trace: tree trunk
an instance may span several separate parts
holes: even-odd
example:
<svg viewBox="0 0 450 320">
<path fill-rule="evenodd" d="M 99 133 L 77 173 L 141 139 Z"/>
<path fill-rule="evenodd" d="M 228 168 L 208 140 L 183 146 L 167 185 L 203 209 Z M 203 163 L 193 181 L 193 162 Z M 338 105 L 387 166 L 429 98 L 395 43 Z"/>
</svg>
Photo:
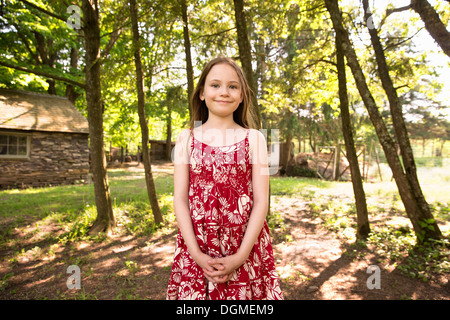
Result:
<svg viewBox="0 0 450 320">
<path fill-rule="evenodd" d="M 363 186 L 360 169 L 354 142 L 350 116 L 346 82 L 345 59 L 340 38 L 340 33 L 336 33 L 336 51 L 337 61 L 338 81 L 339 91 L 340 109 L 342 128 L 346 149 L 346 155 L 350 165 L 351 177 L 355 199 L 357 215 L 357 239 L 366 239 L 370 232 L 370 228 L 365 192 Z"/>
<path fill-rule="evenodd" d="M 130 8 L 130 13 L 132 24 L 134 55 L 136 70 L 136 83 L 138 95 L 138 112 L 142 136 L 142 146 L 143 160 L 145 172 L 145 177 L 147 186 L 147 190 L 155 222 L 157 225 L 163 223 L 163 218 L 158 204 L 151 166 L 150 152 L 149 148 L 148 127 L 145 112 L 145 105 L 144 82 L 142 63 L 140 48 L 140 44 L 137 13 L 136 0 L 129 0 Z"/>
<path fill-rule="evenodd" d="M 166 137 L 166 159 L 167 161 L 171 161 L 172 147 L 172 104 L 170 101 L 167 106 L 168 108 L 167 122 L 166 129 L 167 134 Z"/>
<path fill-rule="evenodd" d="M 72 84 L 67 84 L 66 86 L 66 90 L 65 94 L 66 96 L 69 100 L 70 101 L 75 104 L 76 100 L 79 96 L 80 94 L 76 92 L 75 88 Z M 79 51 L 77 48 L 71 48 L 70 55 L 70 68 L 74 70 L 78 69 Z"/>
<path fill-rule="evenodd" d="M 425 25 L 425 27 L 429 33 L 448 56 L 450 56 L 450 32 L 446 28 L 445 24 L 441 20 L 438 14 L 430 4 L 427 0 L 411 0 L 411 6 L 420 16 Z"/>
<path fill-rule="evenodd" d="M 283 155 L 280 156 L 280 159 L 283 159 L 283 163 L 281 163 L 281 165 L 286 171 L 290 164 L 291 154 L 292 151 L 293 153 L 292 146 L 292 139 L 293 137 L 291 131 L 288 131 L 286 135 L 285 146 L 282 150 L 283 151 Z"/>
<path fill-rule="evenodd" d="M 100 232 L 105 232 L 109 233 L 115 225 L 115 219 L 113 213 L 106 167 L 106 159 L 104 150 L 103 135 L 103 113 L 101 93 L 100 70 L 100 39 L 99 10 L 97 1 L 93 0 L 83 0 L 82 5 L 84 24 L 86 75 L 86 96 L 88 115 L 91 164 L 97 210 L 97 217 L 89 232 L 91 235 Z"/>
<path fill-rule="evenodd" d="M 411 221 L 418 240 L 421 242 L 427 238 L 440 238 L 440 231 L 434 227 L 435 221 L 422 211 L 415 198 L 396 152 L 395 144 L 388 132 L 382 117 L 379 112 L 374 99 L 369 89 L 354 49 L 351 44 L 349 36 L 344 27 L 338 6 L 337 0 L 325 0 L 325 4 L 330 14 L 335 31 L 340 34 L 340 38 L 342 41 L 342 48 L 352 72 L 357 88 L 368 111 L 371 120 L 384 151 L 389 165 L 392 171 L 400 196 L 405 207 L 406 212 Z"/>
<path fill-rule="evenodd" d="M 431 225 L 434 230 L 434 234 L 430 231 L 426 237 L 439 238 L 441 234 L 438 226 L 434 219 L 428 204 L 425 199 L 419 183 L 415 161 L 402 111 L 402 107 L 392 80 L 390 76 L 383 48 L 378 35 L 377 29 L 368 27 L 369 32 L 377 63 L 378 71 L 384 90 L 388 98 L 393 124 L 404 165 L 406 177 L 413 195 L 414 199 L 422 212 L 423 216 L 430 221 L 434 221 Z M 366 22 L 371 15 L 368 0 L 363 0 L 364 13 Z"/>
<path fill-rule="evenodd" d="M 253 110 L 250 111 L 254 114 L 253 115 L 257 126 L 256 130 L 261 128 L 261 117 L 257 100 L 257 89 L 254 78 L 252 67 L 251 46 L 248 37 L 246 21 L 244 9 L 244 5 L 243 0 L 234 0 L 235 16 L 240 60 L 249 86 L 251 90 L 251 98 Z"/>
<path fill-rule="evenodd" d="M 192 109 L 191 102 L 191 98 L 194 91 L 194 74 L 191 55 L 191 47 L 189 29 L 189 21 L 187 13 L 187 7 L 186 0 L 180 0 L 181 13 L 183 22 L 183 28 L 184 44 L 186 63 L 187 82 L 188 88 L 188 92 L 189 114 L 191 115 Z"/>
<path fill-rule="evenodd" d="M 58 54 L 51 54 L 51 45 L 53 42 L 53 40 L 45 38 L 40 32 L 34 31 L 36 42 L 36 50 L 42 62 L 42 64 L 47 66 L 53 69 L 55 68 L 55 62 Z M 55 80 L 50 78 L 45 81 L 49 84 L 47 91 L 49 94 L 56 95 L 56 84 Z"/>
</svg>

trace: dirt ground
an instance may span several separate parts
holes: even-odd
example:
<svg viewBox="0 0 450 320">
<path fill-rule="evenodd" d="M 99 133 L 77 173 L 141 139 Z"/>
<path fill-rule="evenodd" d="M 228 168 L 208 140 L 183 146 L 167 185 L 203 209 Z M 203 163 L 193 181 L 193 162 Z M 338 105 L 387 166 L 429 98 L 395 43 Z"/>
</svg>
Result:
<svg viewBox="0 0 450 320">
<path fill-rule="evenodd" d="M 116 235 L 104 242 L 80 241 L 64 245 L 45 240 L 37 242 L 31 238 L 25 242 L 20 240 L 21 233 L 14 234 L 21 246 L 0 252 L 0 299 L 148 299 L 153 300 L 165 298 L 175 245 L 176 226 L 172 225 L 158 231 L 150 238 Z M 286 228 L 283 234 L 291 234 L 288 242 L 274 231 L 272 235 L 276 266 L 279 273 L 283 293 L 286 300 L 326 300 L 355 299 L 359 300 L 410 299 L 450 299 L 449 280 L 425 283 L 420 280 L 405 277 L 395 267 L 382 265 L 378 256 L 366 248 L 364 254 L 356 255 L 353 248 L 322 227 L 320 219 L 312 215 L 305 202 L 300 199 L 276 197 L 271 205 L 274 210 L 284 213 Z M 81 276 L 81 289 L 68 289 L 67 281 L 72 274 L 67 270 L 70 265 L 80 266 Z M 368 268 L 373 265 L 379 270 L 380 289 L 369 289 L 367 283 L 375 273 L 368 273 Z M 39 226 L 41 232 L 51 232 L 56 235 L 63 231 L 50 224 Z M 12 262 L 7 258 L 23 248 L 29 253 Z"/>
<path fill-rule="evenodd" d="M 425 283 L 419 280 L 406 277 L 392 266 L 387 266 L 381 263 L 382 259 L 369 249 L 357 249 L 337 238 L 335 234 L 324 229 L 321 225 L 322 221 L 310 213 L 302 200 L 286 198 L 281 202 L 286 214 L 286 221 L 294 241 L 287 243 L 278 243 L 274 240 L 274 247 L 276 258 L 279 262 L 277 269 L 282 280 L 284 294 L 286 299 L 321 300 L 386 300 L 421 300 L 450 299 L 450 293 L 448 279 L 440 279 L 439 283 Z M 380 288 L 369 289 L 368 283 L 374 284 L 375 269 L 379 270 Z M 441 283 L 447 283 L 443 287 Z M 355 251 L 359 251 L 358 256 Z"/>
</svg>

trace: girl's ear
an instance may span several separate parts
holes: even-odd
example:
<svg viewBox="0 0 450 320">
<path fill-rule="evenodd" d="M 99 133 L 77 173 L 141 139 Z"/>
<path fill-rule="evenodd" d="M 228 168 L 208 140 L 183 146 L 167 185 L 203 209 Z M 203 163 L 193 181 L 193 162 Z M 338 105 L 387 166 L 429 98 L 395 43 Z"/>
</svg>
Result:
<svg viewBox="0 0 450 320">
<path fill-rule="evenodd" d="M 203 100 L 204 102 L 205 98 L 203 94 L 203 89 L 201 89 L 199 93 L 199 97 L 202 102 Z"/>
</svg>

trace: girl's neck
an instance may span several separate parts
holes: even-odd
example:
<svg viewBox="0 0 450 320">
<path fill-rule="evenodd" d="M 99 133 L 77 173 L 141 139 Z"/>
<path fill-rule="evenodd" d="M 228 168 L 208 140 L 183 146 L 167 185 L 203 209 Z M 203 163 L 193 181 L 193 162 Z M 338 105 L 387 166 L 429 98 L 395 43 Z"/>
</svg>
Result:
<svg viewBox="0 0 450 320">
<path fill-rule="evenodd" d="M 223 118 L 213 117 L 209 117 L 207 121 L 202 125 L 203 130 L 213 129 L 217 130 L 224 131 L 231 129 L 238 129 L 242 128 L 233 120 L 232 114 L 231 117 Z"/>
<path fill-rule="evenodd" d="M 212 147 L 223 147 L 232 145 L 244 139 L 246 132 L 243 128 L 233 121 L 230 123 L 221 121 L 219 122 L 212 121 L 211 122 L 209 118 L 204 124 L 196 129 L 194 134 L 196 139 Z"/>
</svg>

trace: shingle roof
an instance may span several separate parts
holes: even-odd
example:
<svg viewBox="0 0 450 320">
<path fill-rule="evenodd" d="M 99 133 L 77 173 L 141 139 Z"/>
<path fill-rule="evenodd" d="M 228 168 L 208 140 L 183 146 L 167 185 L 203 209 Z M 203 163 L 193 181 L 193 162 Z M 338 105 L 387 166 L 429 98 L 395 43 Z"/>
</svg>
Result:
<svg viewBox="0 0 450 320">
<path fill-rule="evenodd" d="M 4 89 L 0 88 L 0 129 L 13 129 L 60 132 L 88 133 L 88 122 L 70 101 L 66 98 L 52 95 Z"/>
</svg>

